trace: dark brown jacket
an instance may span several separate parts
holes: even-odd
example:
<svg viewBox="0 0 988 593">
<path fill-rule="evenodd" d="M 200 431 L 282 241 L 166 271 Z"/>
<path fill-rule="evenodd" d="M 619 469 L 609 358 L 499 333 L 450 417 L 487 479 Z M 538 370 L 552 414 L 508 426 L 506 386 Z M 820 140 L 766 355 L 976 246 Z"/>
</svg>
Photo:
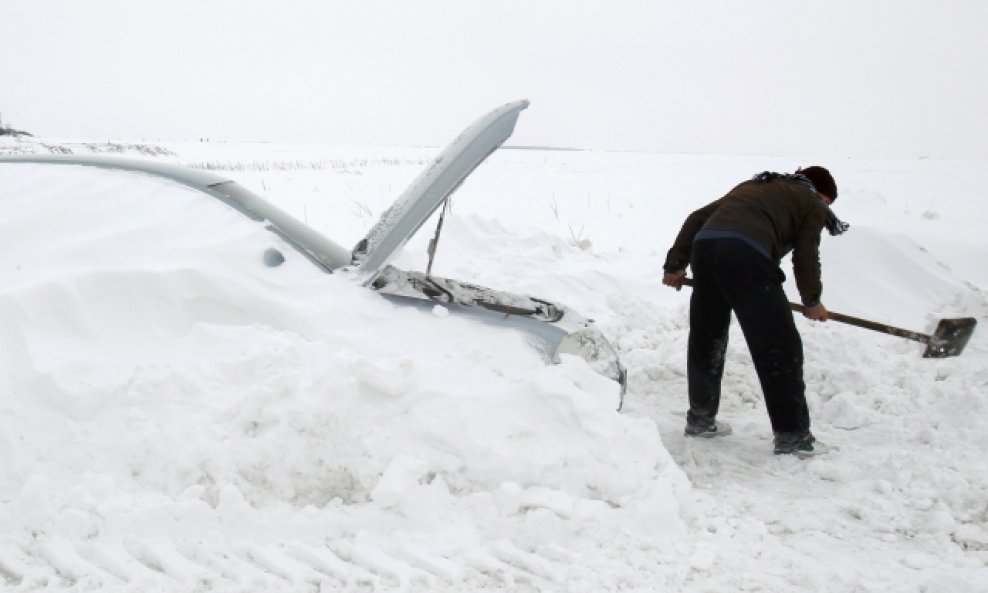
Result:
<svg viewBox="0 0 988 593">
<path fill-rule="evenodd" d="M 777 263 L 791 251 L 796 284 L 804 305 L 811 306 L 820 302 L 822 287 L 819 254 L 820 234 L 827 221 L 827 208 L 811 186 L 789 177 L 781 177 L 768 181 L 752 180 L 741 183 L 723 197 L 693 212 L 686 220 L 667 256 L 664 268 L 667 272 L 685 269 L 689 263 L 694 236 L 702 229 L 739 233 L 760 245 Z"/>
</svg>

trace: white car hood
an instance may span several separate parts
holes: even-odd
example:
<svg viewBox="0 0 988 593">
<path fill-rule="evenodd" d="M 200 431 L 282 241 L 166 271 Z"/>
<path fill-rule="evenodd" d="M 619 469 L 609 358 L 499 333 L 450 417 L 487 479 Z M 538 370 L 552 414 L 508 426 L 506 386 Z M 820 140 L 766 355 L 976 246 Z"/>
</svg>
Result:
<svg viewBox="0 0 988 593">
<path fill-rule="evenodd" d="M 466 177 L 512 134 L 520 112 L 528 107 L 528 100 L 519 100 L 500 107 L 481 117 L 466 129 L 444 150 L 438 155 L 430 166 L 420 174 L 369 231 L 353 250 L 354 272 L 361 284 L 368 286 L 375 280 L 389 261 L 443 202 L 456 190 Z"/>
</svg>

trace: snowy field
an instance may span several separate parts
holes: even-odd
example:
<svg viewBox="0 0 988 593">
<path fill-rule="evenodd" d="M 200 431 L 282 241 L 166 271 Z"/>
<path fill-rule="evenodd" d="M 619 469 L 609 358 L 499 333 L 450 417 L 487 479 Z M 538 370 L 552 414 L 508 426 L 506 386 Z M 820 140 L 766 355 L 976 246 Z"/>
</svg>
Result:
<svg viewBox="0 0 988 593">
<path fill-rule="evenodd" d="M 559 301 L 594 320 L 619 351 L 630 375 L 625 409 L 615 412 L 617 386 L 574 357 L 548 367 L 522 335 L 451 315 L 399 307 L 337 275 L 322 274 L 300 256 L 275 269 L 262 266 L 259 248 L 271 236 L 215 200 L 159 178 L 80 167 L 0 165 L 0 591 L 562 591 L 982 593 L 988 589 L 988 202 L 983 161 L 798 159 L 501 149 L 474 173 L 454 196 L 432 271 L 443 276 Z M 852 225 L 847 235 L 823 238 L 824 304 L 837 311 L 927 333 L 944 317 L 976 317 L 980 324 L 962 357 L 923 360 L 921 344 L 837 323 L 797 320 L 805 346 L 807 395 L 816 437 L 840 451 L 811 461 L 773 455 L 769 423 L 751 362 L 736 324 L 728 354 L 722 414 L 736 434 L 717 440 L 684 439 L 688 294 L 661 286 L 663 257 L 685 216 L 755 173 L 813 164 L 830 167 L 841 191 L 833 210 Z M 113 150 L 227 174 L 350 248 L 434 156 L 438 148 L 351 148 L 265 144 L 173 143 L 137 146 L 1 139 L 0 152 Z M 393 262 L 401 268 L 425 270 L 429 222 Z"/>
</svg>

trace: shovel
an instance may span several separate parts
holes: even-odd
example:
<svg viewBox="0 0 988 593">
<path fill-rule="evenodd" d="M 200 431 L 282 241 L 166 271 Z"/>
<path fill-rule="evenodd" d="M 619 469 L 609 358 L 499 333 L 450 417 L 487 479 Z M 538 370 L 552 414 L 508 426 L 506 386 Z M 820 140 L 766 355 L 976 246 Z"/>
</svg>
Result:
<svg viewBox="0 0 988 593">
<path fill-rule="evenodd" d="M 940 320 L 932 335 L 924 334 L 831 311 L 828 311 L 828 319 L 883 333 L 889 334 L 919 342 L 927 346 L 923 358 L 942 358 L 960 355 L 967 344 L 977 323 L 976 319 L 971 317 Z M 788 303 L 793 311 L 802 312 L 806 309 L 802 304 Z M 684 278 L 683 284 L 692 287 L 694 281 L 690 278 Z"/>
</svg>

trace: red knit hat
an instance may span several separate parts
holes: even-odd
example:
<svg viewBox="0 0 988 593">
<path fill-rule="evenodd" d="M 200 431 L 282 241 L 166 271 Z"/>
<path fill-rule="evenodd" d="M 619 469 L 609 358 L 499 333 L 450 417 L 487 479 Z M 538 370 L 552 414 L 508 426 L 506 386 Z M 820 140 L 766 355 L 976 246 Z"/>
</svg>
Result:
<svg viewBox="0 0 988 593">
<path fill-rule="evenodd" d="M 797 169 L 796 173 L 804 176 L 808 178 L 814 186 L 817 192 L 825 195 L 832 200 L 836 200 L 838 194 L 835 180 L 826 168 L 819 166 L 811 166 Z"/>
</svg>

